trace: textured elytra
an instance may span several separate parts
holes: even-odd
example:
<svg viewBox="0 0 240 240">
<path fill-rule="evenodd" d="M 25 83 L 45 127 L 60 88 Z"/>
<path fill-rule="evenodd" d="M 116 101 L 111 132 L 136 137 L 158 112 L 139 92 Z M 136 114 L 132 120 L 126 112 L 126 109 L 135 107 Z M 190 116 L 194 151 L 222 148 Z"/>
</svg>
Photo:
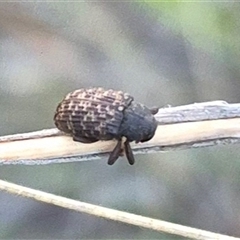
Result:
<svg viewBox="0 0 240 240">
<path fill-rule="evenodd" d="M 73 134 L 73 135 L 91 139 L 93 139 L 89 141 L 102 140 L 108 140 L 114 138 L 118 133 L 119 128 L 123 117 L 123 110 L 132 102 L 133 98 L 128 94 L 121 92 L 123 91 L 105 90 L 102 88 L 91 88 L 89 89 L 80 89 L 72 92 L 68 94 L 58 106 L 54 118 L 55 123 L 58 128 L 64 132 Z"/>
<path fill-rule="evenodd" d="M 157 122 L 153 115 L 157 112 L 156 108 L 150 109 L 140 103 L 135 102 L 132 96 L 121 91 L 109 90 L 105 90 L 102 88 L 92 88 L 88 89 L 82 89 L 76 90 L 66 95 L 66 96 L 58 106 L 54 117 L 55 125 L 61 130 L 72 135 L 74 141 L 77 141 L 85 143 L 91 143 L 100 140 L 118 139 L 117 143 L 110 155 L 108 160 L 108 164 L 112 165 L 124 151 L 130 165 L 134 164 L 135 161 L 130 144 L 131 141 L 140 142 L 144 142 L 149 140 L 154 136 L 157 126 Z M 123 137 L 125 137 L 124 144 L 122 144 Z"/>
</svg>

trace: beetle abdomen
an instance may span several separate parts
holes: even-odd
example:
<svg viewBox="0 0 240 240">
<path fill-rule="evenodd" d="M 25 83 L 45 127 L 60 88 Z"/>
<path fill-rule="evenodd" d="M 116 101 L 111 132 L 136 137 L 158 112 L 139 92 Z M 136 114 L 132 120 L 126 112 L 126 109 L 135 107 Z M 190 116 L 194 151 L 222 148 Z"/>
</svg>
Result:
<svg viewBox="0 0 240 240">
<path fill-rule="evenodd" d="M 131 96 L 121 91 L 107 90 L 102 89 L 104 88 L 92 88 L 88 89 L 80 89 L 72 92 L 68 94 L 58 106 L 54 117 L 55 125 L 61 130 L 74 136 L 98 140 L 106 140 L 119 137 L 119 128 L 121 124 L 123 117 L 123 113 L 124 109 L 130 105 L 133 100 Z"/>
</svg>

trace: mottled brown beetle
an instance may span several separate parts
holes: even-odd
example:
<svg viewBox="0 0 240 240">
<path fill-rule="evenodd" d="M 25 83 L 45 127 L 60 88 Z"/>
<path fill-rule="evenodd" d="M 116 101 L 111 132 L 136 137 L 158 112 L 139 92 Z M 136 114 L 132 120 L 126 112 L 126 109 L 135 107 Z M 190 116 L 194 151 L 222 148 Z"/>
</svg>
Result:
<svg viewBox="0 0 240 240">
<path fill-rule="evenodd" d="M 118 141 L 116 146 L 109 156 L 108 164 L 112 166 L 125 149 L 125 151 L 129 164 L 133 165 L 135 161 L 129 142 L 133 141 L 137 142 L 144 142 L 150 140 L 154 135 L 157 126 L 157 122 L 153 115 L 157 113 L 158 109 L 156 108 L 149 109 L 145 106 L 134 101 L 133 97 L 128 94 L 121 91 L 109 90 L 105 90 L 102 88 L 89 88 L 76 90 L 68 94 L 58 106 L 54 118 L 55 125 L 60 130 L 73 136 L 73 140 L 85 143 L 92 143 L 101 140 L 117 139 Z M 124 148 L 122 150 L 122 138 L 125 137 Z"/>
</svg>

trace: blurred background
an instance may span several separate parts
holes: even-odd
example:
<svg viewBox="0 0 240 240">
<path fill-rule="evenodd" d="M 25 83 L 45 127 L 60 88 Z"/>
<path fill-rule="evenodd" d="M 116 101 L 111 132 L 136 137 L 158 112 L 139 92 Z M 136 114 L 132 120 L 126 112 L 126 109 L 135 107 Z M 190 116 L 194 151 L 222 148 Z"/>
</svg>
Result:
<svg viewBox="0 0 240 240">
<path fill-rule="evenodd" d="M 68 92 L 78 88 L 94 86 L 118 89 L 130 93 L 137 100 L 149 106 L 179 105 L 216 100 L 224 100 L 231 103 L 240 102 L 240 32 L 239 3 L 220 3 L 202 2 L 197 3 L 103 2 L 66 2 L 36 3 L 0 3 L 0 135 L 29 132 L 54 127 L 53 117 L 56 106 Z M 156 154 L 136 155 L 136 165 L 130 167 L 125 158 L 110 167 L 106 160 L 38 166 L 0 166 L 0 178 L 18 184 L 86 202 L 207 230 L 240 237 L 240 164 L 239 145 L 230 145 L 202 149 L 175 151 Z M 180 239 L 180 238 L 136 227 L 101 219 L 85 214 L 81 214 L 20 197 L 0 192 L 0 239 L 11 239 L 147 239 Z"/>
</svg>

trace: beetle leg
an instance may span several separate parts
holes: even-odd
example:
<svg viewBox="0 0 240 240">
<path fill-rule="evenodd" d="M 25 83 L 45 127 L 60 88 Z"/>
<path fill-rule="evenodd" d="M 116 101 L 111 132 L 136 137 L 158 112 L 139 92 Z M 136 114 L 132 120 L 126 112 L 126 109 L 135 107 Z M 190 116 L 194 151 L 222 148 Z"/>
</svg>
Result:
<svg viewBox="0 0 240 240">
<path fill-rule="evenodd" d="M 120 150 L 119 156 L 123 157 L 125 154 L 124 155 L 124 150 L 121 146 L 121 152 Z"/>
<path fill-rule="evenodd" d="M 157 107 L 152 107 L 151 109 L 150 107 L 150 111 L 154 116 L 159 110 L 159 108 Z"/>
<path fill-rule="evenodd" d="M 74 141 L 85 143 L 93 143 L 98 141 L 98 139 L 92 138 L 81 137 L 79 136 L 74 135 L 73 138 Z"/>
<path fill-rule="evenodd" d="M 127 139 L 124 143 L 126 156 L 130 165 L 133 165 L 135 162 L 134 156 L 130 145 L 128 140 Z"/>
<path fill-rule="evenodd" d="M 120 140 L 122 139 L 118 140 L 117 144 L 113 150 L 110 154 L 108 161 L 109 166 L 110 165 L 113 165 L 121 154 L 122 150 L 121 146 L 122 144 L 122 140 Z"/>
</svg>

